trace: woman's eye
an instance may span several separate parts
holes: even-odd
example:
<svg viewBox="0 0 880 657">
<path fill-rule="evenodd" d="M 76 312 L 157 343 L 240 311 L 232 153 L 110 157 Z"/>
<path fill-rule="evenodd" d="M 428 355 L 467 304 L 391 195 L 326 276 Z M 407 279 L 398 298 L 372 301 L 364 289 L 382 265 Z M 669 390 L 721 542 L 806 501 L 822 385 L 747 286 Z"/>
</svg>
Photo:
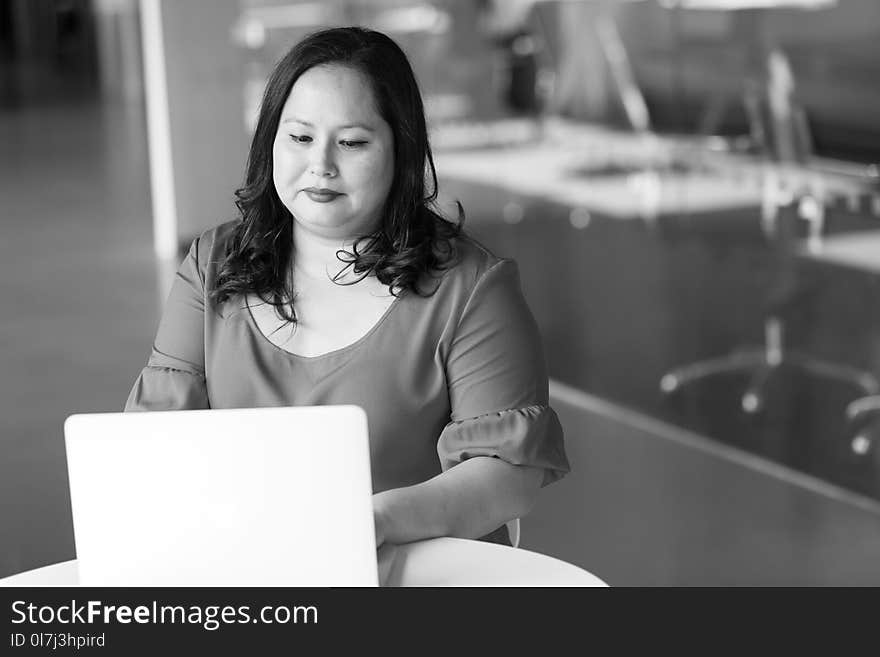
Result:
<svg viewBox="0 0 880 657">
<path fill-rule="evenodd" d="M 290 136 L 293 141 L 299 143 L 307 143 L 312 141 L 311 137 L 304 135 L 295 135 L 291 134 Z"/>
<path fill-rule="evenodd" d="M 348 148 L 358 148 L 366 144 L 367 141 L 360 140 L 362 141 L 352 140 L 344 140 L 339 142 L 343 147 Z"/>
</svg>

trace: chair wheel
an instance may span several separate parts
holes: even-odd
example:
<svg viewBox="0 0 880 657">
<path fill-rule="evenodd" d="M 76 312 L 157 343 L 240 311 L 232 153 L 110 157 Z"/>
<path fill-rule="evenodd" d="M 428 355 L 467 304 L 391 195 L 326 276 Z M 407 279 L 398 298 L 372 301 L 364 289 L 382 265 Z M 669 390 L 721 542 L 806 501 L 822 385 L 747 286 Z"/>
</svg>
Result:
<svg viewBox="0 0 880 657">
<path fill-rule="evenodd" d="M 872 440 L 863 434 L 859 434 L 852 439 L 851 448 L 854 453 L 860 456 L 866 455 L 870 450 L 872 446 Z"/>
<path fill-rule="evenodd" d="M 741 402 L 741 404 L 743 411 L 749 414 L 757 413 L 762 408 L 762 399 L 755 393 L 750 392 L 743 395 Z"/>
<path fill-rule="evenodd" d="M 676 391 L 680 384 L 680 382 L 677 376 L 670 374 L 665 374 L 661 379 L 660 383 L 660 387 L 661 391 L 668 394 Z"/>
</svg>

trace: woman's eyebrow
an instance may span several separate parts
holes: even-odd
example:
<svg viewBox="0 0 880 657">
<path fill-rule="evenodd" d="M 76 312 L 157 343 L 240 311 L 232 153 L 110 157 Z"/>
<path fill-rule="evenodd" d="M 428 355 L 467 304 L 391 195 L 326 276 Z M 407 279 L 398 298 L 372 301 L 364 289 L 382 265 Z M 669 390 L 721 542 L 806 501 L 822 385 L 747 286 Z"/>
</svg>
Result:
<svg viewBox="0 0 880 657">
<path fill-rule="evenodd" d="M 335 129 L 341 130 L 359 128 L 371 132 L 375 132 L 374 128 L 364 124 L 357 123 L 353 124 L 350 124 L 339 126 Z M 289 117 L 282 120 L 282 124 L 291 123 L 295 123 L 303 125 L 307 127 L 314 127 L 312 123 L 295 117 Z"/>
</svg>

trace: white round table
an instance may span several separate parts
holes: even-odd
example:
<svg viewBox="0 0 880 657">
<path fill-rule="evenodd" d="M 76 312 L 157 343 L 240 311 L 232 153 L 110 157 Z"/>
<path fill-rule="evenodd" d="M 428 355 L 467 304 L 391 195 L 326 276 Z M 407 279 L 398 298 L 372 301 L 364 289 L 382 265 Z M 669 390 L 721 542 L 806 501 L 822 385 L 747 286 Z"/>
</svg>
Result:
<svg viewBox="0 0 880 657">
<path fill-rule="evenodd" d="M 606 583 L 591 573 L 569 563 L 531 551 L 478 541 L 452 538 L 437 538 L 400 545 L 385 545 L 378 553 L 380 583 L 384 586 L 401 587 L 509 586 L 515 587 L 546 586 L 607 587 Z M 0 586 L 79 586 L 79 579 L 76 559 L 16 574 L 0 580 Z"/>
</svg>

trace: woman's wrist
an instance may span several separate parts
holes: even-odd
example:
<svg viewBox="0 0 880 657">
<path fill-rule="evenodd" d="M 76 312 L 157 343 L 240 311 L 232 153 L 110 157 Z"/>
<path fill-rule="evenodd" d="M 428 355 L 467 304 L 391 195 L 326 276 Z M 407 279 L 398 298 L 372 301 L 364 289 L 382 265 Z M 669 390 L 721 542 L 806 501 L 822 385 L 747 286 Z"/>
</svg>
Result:
<svg viewBox="0 0 880 657">
<path fill-rule="evenodd" d="M 381 493 L 373 494 L 374 523 L 375 527 L 376 547 L 380 547 L 385 542 L 388 531 L 388 518 L 387 505 L 385 501 L 385 496 Z"/>
<path fill-rule="evenodd" d="M 373 495 L 374 519 L 376 527 L 377 547 L 381 542 L 402 543 L 448 535 L 447 525 L 444 513 L 448 513 L 448 505 L 443 498 L 444 492 L 436 486 L 436 482 L 430 480 L 419 484 L 387 490 Z"/>
</svg>

